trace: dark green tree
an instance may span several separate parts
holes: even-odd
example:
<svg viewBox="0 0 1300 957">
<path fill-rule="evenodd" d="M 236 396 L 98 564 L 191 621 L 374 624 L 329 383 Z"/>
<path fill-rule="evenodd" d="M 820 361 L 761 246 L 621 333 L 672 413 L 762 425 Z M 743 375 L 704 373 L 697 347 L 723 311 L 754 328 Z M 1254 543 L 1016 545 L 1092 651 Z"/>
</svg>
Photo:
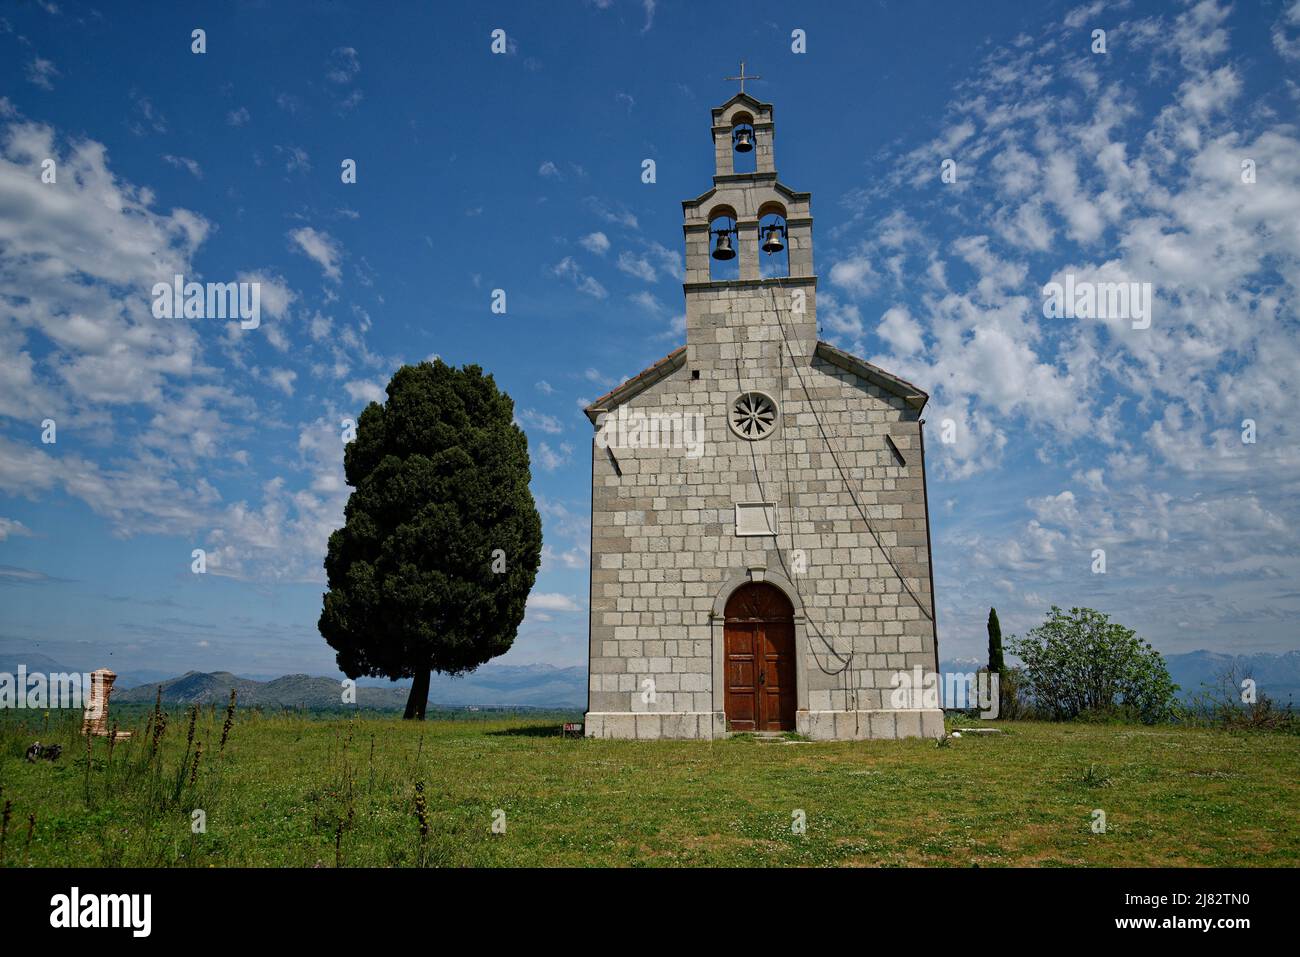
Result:
<svg viewBox="0 0 1300 957">
<path fill-rule="evenodd" d="M 1001 674 L 1005 669 L 1000 623 L 995 608 L 990 607 L 987 625 L 988 639 L 988 668 L 992 672 Z"/>
<path fill-rule="evenodd" d="M 1125 626 L 1110 621 L 1107 615 L 1089 608 L 1071 608 L 1068 613 L 1053 605 L 1046 621 L 1010 644 L 1010 650 L 1021 659 L 1023 682 L 1038 711 L 1055 720 L 1069 720 L 1085 714 L 1129 716 L 1150 724 L 1167 719 L 1175 714 L 1177 685 L 1171 680 L 1161 654 Z"/>
<path fill-rule="evenodd" d="M 469 672 L 511 648 L 539 567 L 542 541 L 541 522 L 530 489 L 530 464 L 526 436 L 513 422 L 514 404 L 476 364 L 456 369 L 437 360 L 400 368 L 389 382 L 385 404 L 371 402 L 358 419 L 355 439 L 345 447 L 345 478 L 353 488 L 345 510 L 345 526 L 331 534 L 325 561 L 329 590 L 324 595 L 319 627 L 345 675 L 414 679 L 404 717 L 424 719 L 432 670 L 453 675 Z"/>
</svg>

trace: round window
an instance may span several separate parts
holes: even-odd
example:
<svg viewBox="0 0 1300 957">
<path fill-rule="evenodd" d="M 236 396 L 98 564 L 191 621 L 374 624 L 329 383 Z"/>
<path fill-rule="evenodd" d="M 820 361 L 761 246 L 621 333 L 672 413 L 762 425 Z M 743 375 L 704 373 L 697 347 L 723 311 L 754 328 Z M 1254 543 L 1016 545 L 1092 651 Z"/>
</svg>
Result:
<svg viewBox="0 0 1300 957">
<path fill-rule="evenodd" d="M 728 422 L 732 431 L 741 438 L 753 441 L 767 438 L 775 429 L 779 419 L 779 413 L 775 400 L 764 392 L 751 391 L 743 393 L 734 400 L 729 411 Z"/>
</svg>

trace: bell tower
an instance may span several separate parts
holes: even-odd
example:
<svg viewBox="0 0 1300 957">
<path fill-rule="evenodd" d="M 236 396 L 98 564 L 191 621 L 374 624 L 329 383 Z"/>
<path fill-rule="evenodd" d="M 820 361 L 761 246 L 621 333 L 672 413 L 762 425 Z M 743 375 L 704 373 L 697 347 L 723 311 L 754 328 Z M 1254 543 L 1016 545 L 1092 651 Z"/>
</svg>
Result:
<svg viewBox="0 0 1300 957">
<path fill-rule="evenodd" d="M 918 387 L 818 339 L 810 193 L 791 190 L 777 178 L 773 108 L 745 91 L 710 111 L 714 166 L 710 189 L 684 203 L 686 344 L 586 406 L 593 436 L 588 706 L 583 734 L 611 738 L 716 738 L 740 731 L 796 731 L 815 739 L 942 737 L 944 714 L 919 686 L 900 702 L 898 681 L 938 667 L 920 414 L 928 398 Z"/>
<path fill-rule="evenodd" d="M 775 160 L 773 107 L 744 92 L 744 65 L 740 76 L 742 91 L 711 111 L 714 169 L 712 189 L 683 203 L 686 256 L 687 360 L 692 370 L 736 375 L 736 361 L 753 371 L 780 368 L 776 347 L 783 339 L 789 342 L 788 353 L 806 362 L 816 348 L 817 332 L 812 245 L 811 193 L 792 190 L 778 181 Z M 752 152 L 755 166 L 751 172 L 736 172 L 736 156 Z M 738 259 L 738 271 L 723 277 L 715 263 Z"/>
</svg>

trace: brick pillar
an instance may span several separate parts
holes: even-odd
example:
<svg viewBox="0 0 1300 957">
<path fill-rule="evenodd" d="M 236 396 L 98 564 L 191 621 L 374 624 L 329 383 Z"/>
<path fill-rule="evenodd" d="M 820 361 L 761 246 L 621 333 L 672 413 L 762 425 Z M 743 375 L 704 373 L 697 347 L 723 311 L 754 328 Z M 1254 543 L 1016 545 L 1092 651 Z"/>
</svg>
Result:
<svg viewBox="0 0 1300 957">
<path fill-rule="evenodd" d="M 109 732 L 108 721 L 109 700 L 113 684 L 117 676 L 110 669 L 102 668 L 91 673 L 91 684 L 83 718 L 82 734 L 92 734 L 98 736 L 107 736 Z"/>
<path fill-rule="evenodd" d="M 743 221 L 738 220 L 736 237 L 740 267 L 739 276 L 740 280 L 755 280 L 759 278 L 758 250 L 759 225 L 757 220 Z"/>
<path fill-rule="evenodd" d="M 731 175 L 734 171 L 733 141 L 731 135 L 731 127 L 723 126 L 716 126 L 712 129 L 715 151 L 715 175 Z"/>
<path fill-rule="evenodd" d="M 774 151 L 774 125 L 769 123 L 755 123 L 754 128 L 756 147 L 756 164 L 755 168 L 757 172 L 775 172 Z"/>
</svg>

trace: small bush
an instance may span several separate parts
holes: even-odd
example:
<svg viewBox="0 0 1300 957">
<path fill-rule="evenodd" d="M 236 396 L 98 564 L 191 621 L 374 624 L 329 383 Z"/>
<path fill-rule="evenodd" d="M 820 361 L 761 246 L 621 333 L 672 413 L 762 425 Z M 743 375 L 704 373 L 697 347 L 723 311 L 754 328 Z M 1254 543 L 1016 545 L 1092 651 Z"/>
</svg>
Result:
<svg viewBox="0 0 1300 957">
<path fill-rule="evenodd" d="M 1191 723 L 1201 723 L 1232 730 L 1277 732 L 1295 734 L 1300 734 L 1300 718 L 1291 707 L 1279 708 L 1267 693 L 1257 691 L 1254 701 L 1244 701 L 1243 686 L 1245 679 L 1235 664 L 1220 675 L 1215 686 L 1203 686 L 1202 692 L 1195 696 L 1186 714 Z"/>
<path fill-rule="evenodd" d="M 1103 770 L 1099 770 L 1095 764 L 1090 764 L 1085 770 L 1080 782 L 1087 787 L 1098 788 L 1102 788 L 1109 787 L 1112 782 L 1111 778 Z"/>
<path fill-rule="evenodd" d="M 1072 608 L 1068 613 L 1053 605 L 1046 621 L 1022 638 L 1012 640 L 1010 649 L 1024 662 L 1021 671 L 1026 691 L 1042 716 L 1054 720 L 1074 720 L 1086 712 L 1132 719 L 1150 724 L 1171 719 L 1177 714 L 1176 693 L 1179 687 L 1172 682 L 1161 655 L 1131 629 L 1110 621 L 1107 615 L 1089 608 Z"/>
</svg>

